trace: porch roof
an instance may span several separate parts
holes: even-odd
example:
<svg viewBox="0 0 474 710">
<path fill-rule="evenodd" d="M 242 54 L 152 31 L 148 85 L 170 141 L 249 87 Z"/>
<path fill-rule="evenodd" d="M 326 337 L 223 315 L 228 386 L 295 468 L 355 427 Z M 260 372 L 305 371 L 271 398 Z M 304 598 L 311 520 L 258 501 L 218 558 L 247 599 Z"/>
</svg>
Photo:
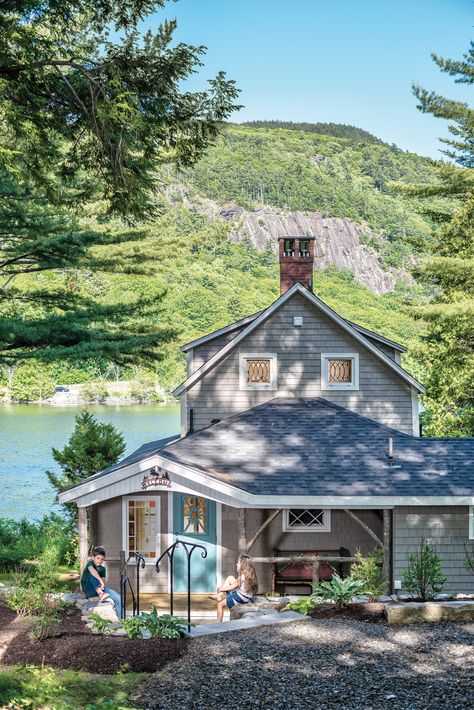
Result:
<svg viewBox="0 0 474 710">
<path fill-rule="evenodd" d="M 320 398 L 302 399 L 277 398 L 178 440 L 160 449 L 159 458 L 202 473 L 208 477 L 255 495 L 322 496 L 393 496 L 446 497 L 474 495 L 474 438 L 421 438 L 402 433 Z M 393 437 L 394 467 L 387 467 L 388 438 Z"/>
</svg>

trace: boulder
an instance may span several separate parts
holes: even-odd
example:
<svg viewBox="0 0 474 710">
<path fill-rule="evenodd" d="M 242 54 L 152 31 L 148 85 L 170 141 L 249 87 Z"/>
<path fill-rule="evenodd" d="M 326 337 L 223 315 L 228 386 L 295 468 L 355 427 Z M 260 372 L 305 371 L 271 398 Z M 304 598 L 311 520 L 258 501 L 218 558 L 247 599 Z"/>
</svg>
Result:
<svg viewBox="0 0 474 710">
<path fill-rule="evenodd" d="M 259 598 L 263 601 L 251 602 L 244 604 L 236 604 L 230 611 L 230 620 L 236 620 L 244 618 L 251 618 L 270 615 L 277 614 L 282 607 L 282 600 L 280 599 L 276 602 L 271 602 L 264 598 Z"/>
<path fill-rule="evenodd" d="M 397 600 L 396 596 L 395 598 L 391 595 L 381 595 L 376 598 L 376 600 L 377 602 L 388 603 L 394 600 L 396 601 Z"/>
<path fill-rule="evenodd" d="M 406 624 L 426 622 L 455 621 L 474 621 L 474 602 L 470 601 L 450 601 L 445 602 L 411 602 L 400 604 L 387 604 L 385 607 L 385 613 L 387 618 L 388 624 L 392 625 L 399 624 Z"/>
<path fill-rule="evenodd" d="M 119 620 L 115 612 L 114 604 L 104 603 L 100 603 L 102 604 L 97 604 L 95 608 L 91 609 L 89 614 L 85 615 L 89 621 L 90 613 L 97 614 L 97 615 L 114 623 L 119 622 Z"/>
<path fill-rule="evenodd" d="M 361 595 L 356 595 L 352 597 L 351 602 L 356 603 L 366 603 L 370 601 L 370 597 L 368 595 L 360 594 Z"/>
<path fill-rule="evenodd" d="M 76 604 L 79 599 L 82 596 L 77 593 L 63 593 L 61 596 L 61 600 L 65 603 L 72 604 Z"/>
</svg>

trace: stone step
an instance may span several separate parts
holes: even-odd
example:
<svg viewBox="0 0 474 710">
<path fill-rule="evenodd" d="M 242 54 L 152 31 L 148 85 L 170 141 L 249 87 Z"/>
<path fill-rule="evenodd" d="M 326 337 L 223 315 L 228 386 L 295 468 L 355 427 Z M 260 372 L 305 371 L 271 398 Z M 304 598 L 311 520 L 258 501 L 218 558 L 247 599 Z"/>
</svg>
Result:
<svg viewBox="0 0 474 710">
<path fill-rule="evenodd" d="M 193 628 L 186 635 L 190 638 L 195 638 L 208 635 L 252 628 L 266 625 L 270 625 L 302 620 L 308 617 L 293 611 L 279 613 L 269 614 L 263 616 L 253 617 L 219 623 L 211 624 L 199 625 Z"/>
</svg>

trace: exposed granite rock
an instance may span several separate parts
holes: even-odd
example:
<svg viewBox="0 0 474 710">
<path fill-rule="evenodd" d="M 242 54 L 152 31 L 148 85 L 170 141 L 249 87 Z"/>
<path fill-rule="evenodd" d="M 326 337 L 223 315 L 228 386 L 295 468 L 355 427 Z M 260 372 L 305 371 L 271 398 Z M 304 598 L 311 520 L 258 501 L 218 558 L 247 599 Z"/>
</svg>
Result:
<svg viewBox="0 0 474 710">
<path fill-rule="evenodd" d="M 388 624 L 412 624 L 423 622 L 458 621 L 474 621 L 474 602 L 466 601 L 454 601 L 452 602 L 412 602 L 400 604 L 387 604 L 385 608 Z"/>
</svg>

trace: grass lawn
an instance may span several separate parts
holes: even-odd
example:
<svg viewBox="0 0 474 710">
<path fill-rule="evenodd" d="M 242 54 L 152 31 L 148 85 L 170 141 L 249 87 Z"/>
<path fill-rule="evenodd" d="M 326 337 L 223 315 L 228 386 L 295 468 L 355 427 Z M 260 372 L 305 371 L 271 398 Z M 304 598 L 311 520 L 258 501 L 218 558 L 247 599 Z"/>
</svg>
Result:
<svg viewBox="0 0 474 710">
<path fill-rule="evenodd" d="M 75 591 L 78 586 L 78 582 L 74 580 L 68 580 L 60 576 L 65 575 L 79 571 L 65 565 L 60 565 L 56 567 L 55 573 L 56 577 L 52 584 L 52 591 Z M 7 586 L 14 586 L 18 584 L 19 579 L 34 571 L 35 560 L 22 563 L 22 565 L 25 569 L 24 573 L 17 570 L 7 571 L 0 571 L 0 583 L 1 583 Z"/>
<path fill-rule="evenodd" d="M 68 670 L 59 670 L 29 666 L 27 667 L 3 668 L 0 672 L 0 708 L 28 708 L 35 709 L 46 708 L 54 710 L 116 710 L 134 708 L 127 700 L 145 676 L 149 674 L 123 673 L 107 676 L 103 676 Z"/>
</svg>

